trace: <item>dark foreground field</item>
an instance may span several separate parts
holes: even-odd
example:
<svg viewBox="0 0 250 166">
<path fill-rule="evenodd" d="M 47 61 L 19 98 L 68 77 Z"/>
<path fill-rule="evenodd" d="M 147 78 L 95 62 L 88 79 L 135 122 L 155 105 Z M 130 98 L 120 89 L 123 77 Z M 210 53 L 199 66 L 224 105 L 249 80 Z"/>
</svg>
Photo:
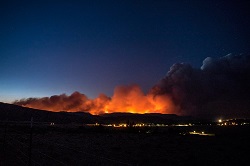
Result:
<svg viewBox="0 0 250 166">
<path fill-rule="evenodd" d="M 62 126 L 58 127 L 44 126 L 34 126 L 33 131 L 33 141 L 30 145 L 30 129 L 28 126 L 12 125 L 1 125 L 0 146 L 1 151 L 0 155 L 1 165 L 10 165 L 17 166 L 28 165 L 30 155 L 31 157 L 31 165 L 44 165 L 48 166 L 53 165 L 71 165 L 75 166 L 86 165 L 92 165 L 96 166 L 102 165 L 106 166 L 117 165 L 153 165 L 151 166 L 160 165 L 249 165 L 250 161 L 250 130 L 249 126 L 234 126 L 230 127 L 214 126 L 205 127 L 201 126 L 183 127 L 147 128 L 113 129 L 111 128 L 97 127 L 88 128 L 80 126 Z M 178 134 L 194 130 L 215 133 L 215 136 L 182 135 Z M 31 156 L 29 152 L 31 146 Z"/>
</svg>

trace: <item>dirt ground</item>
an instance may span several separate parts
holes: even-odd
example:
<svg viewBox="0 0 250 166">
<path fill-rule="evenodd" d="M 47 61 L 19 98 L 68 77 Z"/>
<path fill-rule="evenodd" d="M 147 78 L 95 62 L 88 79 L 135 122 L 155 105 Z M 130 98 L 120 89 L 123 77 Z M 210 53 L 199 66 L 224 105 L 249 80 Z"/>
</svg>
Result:
<svg viewBox="0 0 250 166">
<path fill-rule="evenodd" d="M 34 126 L 32 133 L 32 144 L 30 141 L 30 128 L 27 126 L 1 126 L 0 144 L 1 148 L 1 165 L 11 165 L 16 166 L 29 165 L 29 157 L 31 165 L 44 165 L 48 166 L 65 165 L 79 166 L 86 165 L 92 166 L 102 165 L 106 166 L 119 165 L 149 166 L 162 165 L 240 165 L 249 165 L 250 160 L 249 156 L 250 138 L 250 126 L 225 127 L 217 126 L 176 127 L 154 128 L 120 129 L 116 129 L 100 127 L 98 128 L 72 127 L 40 127 Z M 182 135 L 179 133 L 184 133 L 192 130 L 214 133 L 215 136 Z"/>
</svg>

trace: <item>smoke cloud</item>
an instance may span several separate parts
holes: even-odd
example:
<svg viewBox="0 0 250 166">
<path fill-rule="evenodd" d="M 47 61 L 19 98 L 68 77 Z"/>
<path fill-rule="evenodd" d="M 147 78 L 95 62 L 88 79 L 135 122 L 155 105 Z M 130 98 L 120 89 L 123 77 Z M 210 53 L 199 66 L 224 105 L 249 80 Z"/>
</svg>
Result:
<svg viewBox="0 0 250 166">
<path fill-rule="evenodd" d="M 213 58 L 209 57 L 204 60 L 201 68 L 193 68 L 190 64 L 184 63 L 177 63 L 172 66 L 165 77 L 149 90 L 149 92 L 145 95 L 138 85 L 118 86 L 114 89 L 114 93 L 112 97 L 109 97 L 104 94 L 100 94 L 96 99 L 90 99 L 85 95 L 78 92 L 74 92 L 69 96 L 65 94 L 41 98 L 30 98 L 17 101 L 13 104 L 21 105 L 27 107 L 55 111 L 70 111 L 68 112 L 83 111 L 93 114 L 97 114 L 117 112 L 146 113 L 174 113 L 180 115 L 187 115 L 209 117 L 219 116 L 228 117 L 250 117 L 250 55 L 236 55 L 230 54 L 220 58 Z"/>
<path fill-rule="evenodd" d="M 213 58 L 209 57 L 204 60 L 200 69 L 193 68 L 191 65 L 184 63 L 178 63 L 173 65 L 170 70 L 164 78 L 150 90 L 150 93 L 156 96 L 161 95 L 166 95 L 170 96 L 174 104 L 180 107 L 181 114 L 199 116 L 213 116 L 242 117 L 250 116 L 250 55 L 237 55 L 229 54 L 220 58 Z"/>
<path fill-rule="evenodd" d="M 120 86 L 116 87 L 114 91 L 114 95 L 110 98 L 104 94 L 100 94 L 96 99 L 90 99 L 85 95 L 78 92 L 75 92 L 68 96 L 68 95 L 64 94 L 41 98 L 31 98 L 19 100 L 14 102 L 14 104 L 32 108 L 54 111 L 58 112 L 59 111 L 75 112 L 79 111 L 83 111 L 88 112 L 92 114 L 98 114 L 118 112 L 143 113 L 174 113 L 175 107 L 167 95 L 160 95 L 154 96 L 150 94 L 146 95 L 142 92 L 141 88 L 137 85 L 132 85 L 128 86 Z"/>
</svg>

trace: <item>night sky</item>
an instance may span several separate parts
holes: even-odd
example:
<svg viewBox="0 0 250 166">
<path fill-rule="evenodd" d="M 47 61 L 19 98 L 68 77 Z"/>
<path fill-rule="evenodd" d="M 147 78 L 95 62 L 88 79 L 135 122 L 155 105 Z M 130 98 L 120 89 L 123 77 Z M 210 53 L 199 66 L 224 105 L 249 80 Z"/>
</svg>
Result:
<svg viewBox="0 0 250 166">
<path fill-rule="evenodd" d="M 164 77 L 171 66 L 178 62 L 186 62 L 200 69 L 203 60 L 207 57 L 217 58 L 232 53 L 238 54 L 250 52 L 250 2 L 240 1 L 158 1 L 124 1 L 120 0 L 108 1 L 97 1 L 93 0 L 87 1 L 72 0 L 68 1 L 44 1 L 14 1 L 8 0 L 0 2 L 0 101 L 9 102 L 22 98 L 47 96 L 64 93 L 70 94 L 76 90 L 94 99 L 100 92 L 111 96 L 116 85 L 127 85 L 135 83 L 141 86 L 145 93 L 157 82 Z"/>
</svg>

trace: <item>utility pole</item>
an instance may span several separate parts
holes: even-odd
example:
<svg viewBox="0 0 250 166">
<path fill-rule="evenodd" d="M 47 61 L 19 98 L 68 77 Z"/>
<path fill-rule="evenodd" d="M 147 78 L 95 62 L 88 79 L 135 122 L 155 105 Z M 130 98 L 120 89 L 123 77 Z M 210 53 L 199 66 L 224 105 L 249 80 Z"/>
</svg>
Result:
<svg viewBox="0 0 250 166">
<path fill-rule="evenodd" d="M 32 144 L 33 130 L 33 117 L 31 117 L 30 126 L 30 135 L 29 150 L 29 159 L 28 166 L 31 166 L 32 165 L 31 160 L 32 162 Z"/>
<path fill-rule="evenodd" d="M 2 148 L 3 152 L 3 158 L 2 162 L 4 162 L 1 164 L 6 165 L 7 165 L 6 162 L 6 146 L 7 148 L 6 143 L 6 138 L 7 132 L 8 118 L 8 111 L 6 114 L 6 118 L 4 126 L 4 131 L 3 146 L 3 150 Z"/>
</svg>

